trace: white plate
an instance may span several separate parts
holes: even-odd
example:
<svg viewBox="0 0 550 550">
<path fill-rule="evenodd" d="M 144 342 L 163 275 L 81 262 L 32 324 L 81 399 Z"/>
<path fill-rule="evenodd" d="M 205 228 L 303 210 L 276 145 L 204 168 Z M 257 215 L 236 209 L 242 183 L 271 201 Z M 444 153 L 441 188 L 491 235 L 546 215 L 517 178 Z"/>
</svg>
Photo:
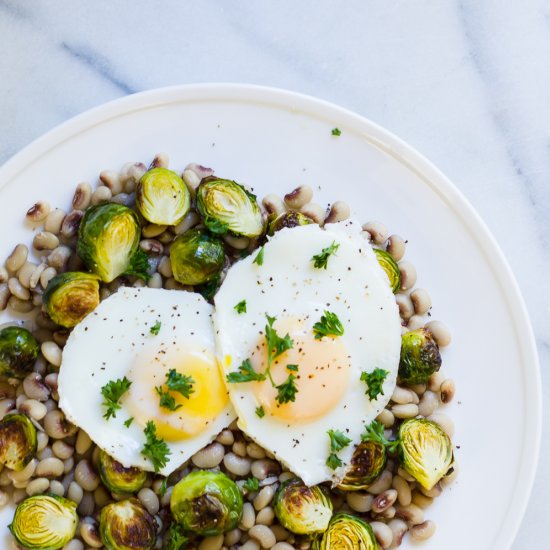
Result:
<svg viewBox="0 0 550 550">
<path fill-rule="evenodd" d="M 458 394 L 448 411 L 456 423 L 456 455 L 461 467 L 459 479 L 425 514 L 439 526 L 434 537 L 422 546 L 425 550 L 504 549 L 511 545 L 524 513 L 536 470 L 541 424 L 541 395 L 538 359 L 528 316 L 513 276 L 498 247 L 483 222 L 456 188 L 429 162 L 398 138 L 358 115 L 322 101 L 286 91 L 243 85 L 196 85 L 162 89 L 126 97 L 87 112 L 54 129 L 11 159 L 0 171 L 0 216 L 3 232 L 0 255 L 3 259 L 17 242 L 30 243 L 32 234 L 22 221 L 27 207 L 40 198 L 68 210 L 75 185 L 83 179 L 95 183 L 100 169 L 117 168 L 129 160 L 149 161 L 157 151 L 166 151 L 172 160 L 171 167 L 181 170 L 191 160 L 216 168 L 217 174 L 251 184 L 259 195 L 274 191 L 281 194 L 304 182 L 316 188 L 316 199 L 323 204 L 339 199 L 348 201 L 359 220 L 378 219 L 409 240 L 406 257 L 418 267 L 418 286 L 428 288 L 433 300 L 433 316 L 446 322 L 453 332 L 453 344 L 445 350 L 443 371 L 456 380 Z M 331 136 L 333 126 L 342 129 L 341 137 Z M 403 548 L 413 548 L 412 542 L 405 542 Z"/>
</svg>

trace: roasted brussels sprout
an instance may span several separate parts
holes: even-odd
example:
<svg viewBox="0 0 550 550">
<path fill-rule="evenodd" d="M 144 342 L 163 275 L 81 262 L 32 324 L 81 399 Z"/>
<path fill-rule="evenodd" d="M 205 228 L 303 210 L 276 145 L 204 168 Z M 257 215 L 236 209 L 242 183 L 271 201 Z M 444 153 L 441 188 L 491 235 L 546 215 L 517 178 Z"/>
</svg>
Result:
<svg viewBox="0 0 550 550">
<path fill-rule="evenodd" d="M 177 523 L 181 524 L 184 530 L 204 536 L 209 536 L 221 534 L 235 528 L 238 524 L 242 515 L 243 501 L 241 493 L 234 481 L 221 472 L 205 471 L 195 471 L 186 476 L 174 486 L 170 502 L 171 511 Z"/>
<path fill-rule="evenodd" d="M 423 418 L 414 418 L 401 423 L 398 434 L 399 448 L 399 459 L 404 469 L 412 476 L 427 490 L 431 490 L 436 483 L 447 473 L 451 466 L 453 459 L 453 453 L 451 440 L 438 424 Z"/>
<path fill-rule="evenodd" d="M 145 219 L 152 223 L 160 225 L 177 225 L 189 211 L 191 202 L 190 192 L 181 178 L 174 172 L 165 168 L 153 168 L 144 174 L 137 185 L 136 194 L 136 203 L 139 210 Z"/>
<path fill-rule="evenodd" d="M 170 260 L 174 278 L 179 282 L 185 285 L 200 285 L 213 280 L 218 277 L 224 265 L 225 257 L 223 242 L 217 237 L 202 229 L 191 229 L 175 239 L 170 249 Z"/>
<path fill-rule="evenodd" d="M 307 487 L 299 478 L 293 478 L 281 484 L 274 498 L 274 511 L 281 524 L 293 533 L 310 535 L 324 532 L 329 524 L 333 508 L 332 503 L 324 488 L 320 486 Z"/>
<path fill-rule="evenodd" d="M 313 223 L 311 219 L 305 215 L 297 211 L 289 210 L 270 220 L 268 224 L 268 234 L 272 235 L 276 232 L 284 228 L 290 228 L 298 226 L 307 225 Z"/>
<path fill-rule="evenodd" d="M 26 415 L 14 412 L 6 415 L 0 422 L 0 463 L 15 471 L 22 470 L 35 455 L 37 447 L 37 434 L 35 426 L 32 422 Z"/>
<path fill-rule="evenodd" d="M 218 234 L 224 234 L 228 232 L 238 236 L 253 237 L 259 236 L 264 231 L 264 224 L 263 217 L 255 196 L 246 190 L 242 185 L 230 180 L 219 179 L 213 176 L 202 179 L 197 191 L 197 207 L 207 228 L 212 232 Z"/>
<path fill-rule="evenodd" d="M 155 546 L 156 538 L 156 525 L 153 517 L 136 498 L 132 498 L 109 504 L 102 508 L 100 518 L 100 534 L 102 542 L 108 550 L 150 550 Z"/>
<path fill-rule="evenodd" d="M 46 550 L 58 550 L 64 547 L 75 536 L 78 524 L 77 505 L 72 501 L 56 495 L 37 495 L 24 500 L 17 506 L 12 523 L 9 528 L 16 541 L 23 547 L 27 549 Z"/>
<path fill-rule="evenodd" d="M 141 230 L 137 214 L 129 208 L 120 204 L 112 203 L 103 203 L 89 208 L 82 219 L 79 229 L 77 245 L 77 251 L 87 268 L 98 275 L 105 282 L 110 282 L 122 274 L 129 274 L 143 277 L 146 269 L 143 260 L 143 253 L 138 249 Z"/>
<path fill-rule="evenodd" d="M 401 285 L 401 278 L 399 266 L 390 253 L 383 250 L 374 248 L 375 254 L 380 265 L 386 274 L 388 278 L 391 289 L 395 293 L 398 291 Z"/>
<path fill-rule="evenodd" d="M 426 383 L 431 375 L 435 372 L 439 370 L 442 362 L 438 346 L 430 331 L 425 327 L 403 334 L 402 339 L 401 351 L 398 375 L 401 383 L 412 385 L 420 383 Z"/>
<path fill-rule="evenodd" d="M 0 330 L 0 376 L 19 378 L 22 379 L 32 370 L 39 353 L 39 347 L 38 343 L 32 334 L 24 328 L 15 326 L 10 326 Z"/>
<path fill-rule="evenodd" d="M 331 520 L 327 529 L 321 538 L 316 540 L 313 545 L 312 550 L 331 550 L 335 549 L 342 550 L 378 550 L 378 545 L 372 529 L 370 525 L 358 517 L 341 513 L 334 516 Z"/>
<path fill-rule="evenodd" d="M 378 441 L 371 440 L 367 440 L 359 443 L 356 448 L 343 478 L 338 485 L 338 488 L 345 491 L 354 491 L 367 489 L 381 474 L 384 470 L 387 460 L 386 448 L 384 444 Z"/>
<path fill-rule="evenodd" d="M 43 295 L 43 302 L 50 317 L 57 324 L 71 329 L 77 324 L 88 314 L 96 308 L 100 301 L 99 290 L 99 277 L 93 274 L 80 272 L 65 272 L 51 279 Z"/>
<path fill-rule="evenodd" d="M 135 467 L 126 468 L 117 461 L 108 455 L 105 451 L 101 450 L 99 456 L 99 464 L 98 468 L 101 480 L 109 491 L 120 494 L 130 494 L 139 491 L 143 486 L 147 478 L 147 473 Z"/>
</svg>

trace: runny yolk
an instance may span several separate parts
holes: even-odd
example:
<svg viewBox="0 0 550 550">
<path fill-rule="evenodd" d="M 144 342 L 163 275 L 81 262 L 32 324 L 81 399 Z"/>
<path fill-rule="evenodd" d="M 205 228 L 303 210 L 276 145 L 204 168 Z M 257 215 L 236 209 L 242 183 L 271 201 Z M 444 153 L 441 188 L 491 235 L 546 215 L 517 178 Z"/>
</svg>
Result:
<svg viewBox="0 0 550 550">
<path fill-rule="evenodd" d="M 298 390 L 294 402 L 279 404 L 276 400 L 278 390 L 273 387 L 269 379 L 251 384 L 257 399 L 267 413 L 285 420 L 306 421 L 320 417 L 332 410 L 342 399 L 348 387 L 351 364 L 345 345 L 341 337 L 325 337 L 319 340 L 315 339 L 312 330 L 297 318 L 278 318 L 274 325 L 278 335 L 282 337 L 288 333 L 293 340 L 293 347 L 279 356 L 271 365 L 271 373 L 276 385 L 280 385 L 287 380 L 290 374 L 296 376 L 295 384 Z M 252 365 L 257 372 L 265 372 L 267 365 L 267 357 L 265 337 L 263 335 L 251 359 Z M 298 372 L 293 372 L 287 369 L 287 365 L 298 365 Z"/>
<path fill-rule="evenodd" d="M 227 406 L 228 396 L 214 355 L 205 351 L 176 348 L 177 349 L 158 349 L 140 353 L 129 372 L 128 377 L 133 384 L 122 399 L 123 406 L 139 425 L 144 427 L 149 420 L 155 421 L 157 436 L 168 441 L 175 441 L 190 438 L 204 430 L 220 413 Z M 166 384 L 166 374 L 172 369 L 183 375 L 189 376 L 193 379 L 192 386 L 193 391 L 188 399 L 178 392 L 169 390 Z M 181 407 L 174 411 L 160 406 L 160 398 L 155 388 L 159 387 L 169 393 Z"/>
</svg>

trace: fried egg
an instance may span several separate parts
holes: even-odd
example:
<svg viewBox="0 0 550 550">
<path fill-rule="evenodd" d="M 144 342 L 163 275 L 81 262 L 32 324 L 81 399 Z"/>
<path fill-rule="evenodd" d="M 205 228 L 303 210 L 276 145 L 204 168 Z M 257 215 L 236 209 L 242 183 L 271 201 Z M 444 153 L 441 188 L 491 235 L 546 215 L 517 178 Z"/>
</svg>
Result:
<svg viewBox="0 0 550 550">
<path fill-rule="evenodd" d="M 59 405 L 69 420 L 84 430 L 98 446 L 126 467 L 134 466 L 151 472 L 153 465 L 141 452 L 146 441 L 144 430 L 149 420 L 155 423 L 157 437 L 165 441 L 170 452 L 166 466 L 159 471 L 167 476 L 205 445 L 234 420 L 235 416 L 216 358 L 212 319 L 213 307 L 198 294 L 180 291 L 143 288 L 123 288 L 105 300 L 73 330 L 65 347 L 58 379 Z M 103 405 L 102 386 L 125 377 L 132 384 L 122 396 L 115 417 L 103 418 L 107 408 Z M 171 370 L 192 380 L 190 395 L 168 389 L 166 376 Z M 172 409 L 161 406 L 157 389 L 174 399 Z"/>
<path fill-rule="evenodd" d="M 237 412 L 239 427 L 309 485 L 329 480 L 337 481 L 343 474 L 364 429 L 375 418 L 388 402 L 396 383 L 401 339 L 401 325 L 397 306 L 386 275 L 379 265 L 370 245 L 361 237 L 359 224 L 348 221 L 321 227 L 312 224 L 278 231 L 265 245 L 259 259 L 256 253 L 233 265 L 215 298 L 216 311 L 214 317 L 219 361 L 226 373 L 243 373 L 243 364 L 264 375 L 266 380 L 228 383 L 230 398 Z M 293 345 L 271 362 L 269 377 L 266 338 L 268 315 L 279 338 L 289 336 Z M 331 451 L 328 430 L 340 430 L 352 443 L 337 453 L 342 466 L 333 470 L 325 463 Z M 367 384 L 360 379 L 363 372 L 370 373 L 377 368 L 387 371 L 380 393 L 372 402 L 366 394 Z M 336 315 L 343 328 L 343 334 L 321 335 L 315 327 L 327 313 Z M 290 375 L 295 376 L 295 400 L 283 403 L 278 400 L 279 386 L 289 380 Z M 324 266 L 315 267 L 314 257 L 332 249 Z"/>
</svg>

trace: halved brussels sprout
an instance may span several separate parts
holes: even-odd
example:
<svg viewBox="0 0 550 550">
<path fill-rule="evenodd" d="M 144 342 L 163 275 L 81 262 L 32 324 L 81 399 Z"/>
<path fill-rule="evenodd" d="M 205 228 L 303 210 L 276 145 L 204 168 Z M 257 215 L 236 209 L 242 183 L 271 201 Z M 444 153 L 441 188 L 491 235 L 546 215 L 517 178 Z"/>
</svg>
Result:
<svg viewBox="0 0 550 550">
<path fill-rule="evenodd" d="M 51 279 L 43 295 L 43 302 L 49 315 L 53 321 L 59 325 L 69 328 L 76 326 L 83 318 L 96 308 L 100 301 L 99 288 L 99 277 L 93 274 L 81 272 L 65 272 Z"/>
<path fill-rule="evenodd" d="M 170 502 L 171 511 L 177 523 L 181 524 L 184 530 L 204 536 L 218 535 L 233 529 L 238 525 L 242 514 L 243 506 L 243 501 L 241 493 L 234 481 L 221 472 L 205 471 L 194 471 L 186 476 L 174 486 Z"/>
<path fill-rule="evenodd" d="M 314 223 L 309 217 L 297 211 L 289 210 L 270 220 L 268 224 L 268 234 L 271 236 L 276 232 L 284 228 L 289 228 L 306 225 Z"/>
<path fill-rule="evenodd" d="M 139 181 L 136 191 L 136 205 L 145 219 L 154 224 L 174 226 L 178 224 L 189 211 L 191 202 L 190 192 L 180 176 L 167 168 L 153 168 L 146 172 Z"/>
<path fill-rule="evenodd" d="M 370 525 L 358 517 L 341 513 L 334 516 L 330 522 L 328 528 L 320 539 L 316 540 L 313 546 L 313 550 L 355 550 L 359 549 L 364 550 L 378 550 L 378 545 L 372 529 Z"/>
<path fill-rule="evenodd" d="M 99 464 L 98 468 L 101 480 L 109 491 L 120 494 L 130 494 L 139 491 L 143 486 L 147 479 L 147 473 L 135 467 L 126 468 L 121 464 L 110 456 L 105 451 L 101 450 L 99 456 Z"/>
<path fill-rule="evenodd" d="M 255 196 L 246 190 L 242 185 L 230 180 L 221 179 L 211 176 L 202 180 L 197 190 L 197 208 L 202 217 L 207 228 L 212 232 L 218 234 L 224 234 L 228 232 L 238 236 L 253 237 L 259 236 L 264 231 L 264 224 L 263 217 Z"/>
<path fill-rule="evenodd" d="M 338 485 L 339 489 L 346 491 L 366 490 L 381 474 L 384 470 L 387 460 L 386 448 L 384 444 L 378 441 L 368 440 L 359 442 L 354 452 L 352 458 L 343 478 Z"/>
<path fill-rule="evenodd" d="M 203 229 L 191 229 L 175 239 L 170 248 L 170 260 L 174 278 L 183 285 L 198 285 L 206 283 L 218 277 L 225 263 L 225 254 L 222 240 Z"/>
<path fill-rule="evenodd" d="M 374 248 L 374 252 L 380 265 L 385 272 L 388 278 L 391 289 L 395 293 L 398 291 L 401 285 L 401 278 L 399 266 L 389 252 L 380 249 Z"/>
<path fill-rule="evenodd" d="M 402 340 L 400 360 L 398 373 L 400 382 L 410 385 L 427 382 L 430 376 L 440 368 L 442 362 L 438 346 L 430 331 L 424 327 L 416 330 L 408 332 L 402 335 Z"/>
<path fill-rule="evenodd" d="M 126 273 L 138 276 L 143 276 L 142 255 L 138 249 L 141 231 L 138 215 L 132 210 L 124 205 L 113 203 L 104 203 L 88 208 L 80 224 L 77 245 L 77 251 L 87 268 L 98 275 L 105 282 L 110 282 L 120 275 Z"/>
<path fill-rule="evenodd" d="M 151 550 L 156 544 L 156 525 L 153 517 L 136 498 L 132 498 L 109 504 L 101 510 L 99 530 L 102 542 L 108 550 Z"/>
<path fill-rule="evenodd" d="M 274 511 L 281 525 L 292 532 L 298 534 L 306 534 L 310 535 L 325 532 L 332 515 L 333 505 L 328 495 L 323 487 L 319 486 L 308 487 L 299 478 L 293 478 L 281 484 L 274 498 Z"/>
<path fill-rule="evenodd" d="M 32 370 L 39 353 L 39 347 L 38 343 L 34 337 L 27 329 L 16 326 L 9 326 L 0 330 L 0 376 L 11 377 L 22 379 Z"/>
<path fill-rule="evenodd" d="M 399 447 L 399 459 L 404 469 L 420 483 L 426 490 L 430 490 L 442 477 L 446 475 L 452 464 L 453 458 L 452 441 L 438 424 L 423 418 L 416 418 L 405 421 L 400 427 L 398 435 Z"/>
<path fill-rule="evenodd" d="M 13 412 L 4 416 L 0 423 L 0 463 L 15 471 L 22 470 L 30 461 L 35 456 L 37 447 L 37 432 L 35 427 L 31 420 L 24 414 Z"/>
<path fill-rule="evenodd" d="M 8 527 L 16 540 L 23 548 L 37 550 L 58 550 L 64 547 L 75 536 L 78 524 L 77 505 L 72 501 L 56 495 L 37 495 L 24 500 L 17 506 L 12 523 Z"/>
</svg>

